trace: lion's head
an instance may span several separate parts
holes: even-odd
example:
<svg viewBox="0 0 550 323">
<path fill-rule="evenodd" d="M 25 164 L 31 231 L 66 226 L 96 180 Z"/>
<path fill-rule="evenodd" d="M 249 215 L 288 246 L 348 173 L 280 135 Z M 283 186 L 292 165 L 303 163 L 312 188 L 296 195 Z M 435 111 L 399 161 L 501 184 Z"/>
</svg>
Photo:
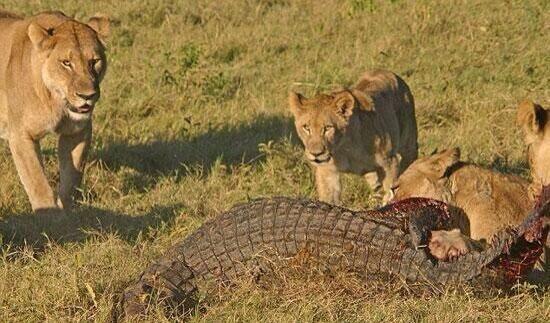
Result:
<svg viewBox="0 0 550 323">
<path fill-rule="evenodd" d="M 528 157 L 534 184 L 536 185 L 535 190 L 539 190 L 544 185 L 550 185 L 550 109 L 546 109 L 541 106 L 530 101 L 523 101 L 520 105 L 517 112 L 517 121 L 523 130 L 524 136 L 524 140 L 528 148 Z"/>
<path fill-rule="evenodd" d="M 105 49 L 100 37 L 105 37 L 108 30 L 109 20 L 104 17 L 92 17 L 87 24 L 81 23 L 72 19 L 64 19 L 61 23 L 54 26 L 43 26 L 35 21 L 28 26 L 27 34 L 33 46 L 33 53 L 32 58 L 34 71 L 39 74 L 44 84 L 54 98 L 62 102 L 71 116 L 81 119 L 89 117 L 100 95 L 99 85 L 106 71 L 106 64 Z"/>
<path fill-rule="evenodd" d="M 354 121 L 353 119 L 354 113 L 360 106 L 357 96 L 362 94 L 352 91 L 346 90 L 329 94 L 320 94 L 312 98 L 308 99 L 297 93 L 291 92 L 289 96 L 289 101 L 290 109 L 294 116 L 296 129 L 299 136 L 305 147 L 305 154 L 308 160 L 315 164 L 322 164 L 330 162 L 333 157 L 334 152 L 341 146 L 345 139 L 347 130 Z M 371 104 L 367 102 L 363 104 Z"/>
<path fill-rule="evenodd" d="M 460 162 L 460 150 L 457 148 L 453 148 L 416 160 L 402 173 L 392 189 L 395 195 L 393 200 L 399 200 L 411 197 L 422 197 L 431 198 L 447 202 L 449 202 L 451 193 L 449 185 L 449 170 Z"/>
</svg>

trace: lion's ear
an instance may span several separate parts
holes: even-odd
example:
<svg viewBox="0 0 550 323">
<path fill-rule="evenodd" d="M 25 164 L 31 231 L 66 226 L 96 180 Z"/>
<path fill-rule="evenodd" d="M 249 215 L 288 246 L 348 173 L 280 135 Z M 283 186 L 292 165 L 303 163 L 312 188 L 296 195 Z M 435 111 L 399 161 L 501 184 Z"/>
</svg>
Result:
<svg viewBox="0 0 550 323">
<path fill-rule="evenodd" d="M 28 27 L 27 32 L 28 36 L 32 43 L 35 48 L 40 50 L 44 49 L 48 47 L 49 40 L 53 33 L 53 29 L 47 30 L 38 25 L 32 22 Z"/>
<path fill-rule="evenodd" d="M 456 147 L 454 148 L 445 150 L 433 156 L 434 159 L 432 165 L 432 170 L 437 173 L 440 179 L 445 176 L 447 172 L 447 170 L 456 164 L 460 161 L 460 149 Z"/>
<path fill-rule="evenodd" d="M 356 89 L 355 89 L 351 91 L 351 92 L 358 102 L 361 110 L 366 111 L 374 111 L 374 102 L 372 98 L 372 97 L 361 91 Z"/>
<path fill-rule="evenodd" d="M 291 112 L 296 116 L 303 112 L 304 109 L 303 104 L 304 96 L 299 93 L 297 93 L 292 91 L 289 93 L 289 97 L 288 99 Z"/>
<path fill-rule="evenodd" d="M 110 34 L 110 19 L 108 16 L 104 15 L 95 15 L 89 19 L 87 24 L 97 33 L 99 37 L 102 41 L 108 38 Z"/>
<path fill-rule="evenodd" d="M 517 113 L 517 122 L 522 128 L 524 132 L 526 142 L 530 142 L 533 138 L 539 135 L 543 130 L 545 126 L 548 121 L 548 113 L 545 109 L 529 100 L 524 100 L 519 106 Z"/>
<path fill-rule="evenodd" d="M 336 109 L 336 113 L 341 116 L 345 119 L 349 119 L 353 113 L 356 104 L 356 100 L 354 96 L 348 91 L 344 91 L 335 98 L 334 107 Z"/>
</svg>

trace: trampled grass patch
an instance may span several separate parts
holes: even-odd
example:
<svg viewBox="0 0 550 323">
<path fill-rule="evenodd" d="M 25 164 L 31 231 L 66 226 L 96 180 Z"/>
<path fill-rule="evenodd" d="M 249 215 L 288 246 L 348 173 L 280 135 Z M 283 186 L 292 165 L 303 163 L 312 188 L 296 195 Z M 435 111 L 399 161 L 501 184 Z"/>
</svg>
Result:
<svg viewBox="0 0 550 323">
<path fill-rule="evenodd" d="M 385 67 L 403 76 L 415 95 L 421 155 L 446 147 L 459 146 L 467 160 L 524 176 L 528 175 L 524 149 L 515 121 L 517 102 L 527 97 L 548 106 L 550 95 L 550 2 L 543 0 L 509 1 L 472 0 L 442 1 L 324 0 L 144 1 L 0 0 L 0 7 L 26 15 L 55 8 L 82 19 L 102 11 L 113 18 L 112 35 L 108 42 L 109 68 L 94 119 L 94 142 L 77 211 L 63 218 L 37 218 L 31 211 L 5 143 L 0 143 L 0 233 L 2 248 L 0 255 L 0 321 L 108 321 L 118 293 L 141 272 L 145 265 L 206 220 L 236 203 L 263 196 L 281 195 L 315 197 L 313 178 L 303 158 L 286 101 L 289 89 L 299 90 L 308 95 L 353 83 L 367 68 Z M 351 277 L 337 278 L 284 277 L 281 281 L 265 287 L 243 284 L 209 297 L 191 321 L 541 321 L 548 321 L 550 296 L 546 288 L 525 285 L 509 293 L 478 293 L 466 288 L 449 291 L 438 297 L 403 293 L 403 287 L 375 288 Z M 343 203 L 352 208 L 373 207 L 377 202 L 361 178 L 345 176 Z M 49 138 L 42 143 L 49 177 L 55 180 L 57 171 L 55 139 Z M 163 320 L 156 313 L 148 321 Z"/>
</svg>

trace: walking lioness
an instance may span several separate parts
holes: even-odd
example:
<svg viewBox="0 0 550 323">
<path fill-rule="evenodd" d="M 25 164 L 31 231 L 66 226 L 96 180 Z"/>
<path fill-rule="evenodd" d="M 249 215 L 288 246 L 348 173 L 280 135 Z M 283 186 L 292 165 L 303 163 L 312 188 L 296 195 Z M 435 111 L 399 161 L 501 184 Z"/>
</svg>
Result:
<svg viewBox="0 0 550 323">
<path fill-rule="evenodd" d="M 310 99 L 305 98 L 300 94 L 291 92 L 289 96 L 290 108 L 294 116 L 297 133 L 304 145 L 306 157 L 314 168 L 317 190 L 320 200 L 334 204 L 339 204 L 341 191 L 339 172 L 356 173 L 365 177 L 372 189 L 382 188 L 385 202 L 392 198 L 391 188 L 398 175 L 417 158 L 417 130 L 413 97 L 406 83 L 398 76 L 391 72 L 382 70 L 374 70 L 366 73 L 353 88 L 326 94 L 320 94 Z"/>
<path fill-rule="evenodd" d="M 105 50 L 100 38 L 105 37 L 108 30 L 108 19 L 101 17 L 92 17 L 86 25 L 57 12 L 48 12 L 25 18 L 6 12 L 0 11 L 0 137 L 7 140 L 21 181 L 28 196 L 33 210 L 54 209 L 67 209 L 71 207 L 73 191 L 80 182 L 84 168 L 86 153 L 90 143 L 92 132 L 92 112 L 100 94 L 99 86 L 106 69 Z M 59 198 L 55 197 L 43 170 L 39 144 L 39 140 L 50 131 L 59 135 L 59 144 L 58 148 L 60 171 Z"/>
</svg>

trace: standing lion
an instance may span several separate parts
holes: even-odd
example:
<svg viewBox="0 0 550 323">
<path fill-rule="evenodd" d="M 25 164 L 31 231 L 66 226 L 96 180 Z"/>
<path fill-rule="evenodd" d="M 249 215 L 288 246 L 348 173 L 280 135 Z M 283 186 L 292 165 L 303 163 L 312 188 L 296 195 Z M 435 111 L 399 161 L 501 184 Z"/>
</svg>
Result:
<svg viewBox="0 0 550 323">
<path fill-rule="evenodd" d="M 524 141 L 527 146 L 529 163 L 533 181 L 530 192 L 534 197 L 541 193 L 542 187 L 550 185 L 550 108 L 545 108 L 531 101 L 525 100 L 519 105 L 517 113 L 517 121 L 523 131 L 524 137 Z"/>
<path fill-rule="evenodd" d="M 366 72 L 353 88 L 326 94 L 321 94 L 309 99 L 291 91 L 289 98 L 290 107 L 295 119 L 296 130 L 305 147 L 305 155 L 315 171 L 316 186 L 320 200 L 334 204 L 339 204 L 341 195 L 340 172 L 363 175 L 373 190 L 382 187 L 385 203 L 392 198 L 391 188 L 401 172 L 417 158 L 417 129 L 413 97 L 407 84 L 396 74 L 383 70 L 375 70 Z"/>
<path fill-rule="evenodd" d="M 543 194 L 543 187 L 550 185 L 550 108 L 545 108 L 540 105 L 528 100 L 524 100 L 519 106 L 517 113 L 517 121 L 523 130 L 524 140 L 527 147 L 529 164 L 533 181 L 530 188 L 530 194 L 532 198 L 536 200 L 539 196 Z M 550 281 L 548 273 L 550 270 L 550 235 L 548 235 L 545 245 L 544 253 L 541 257 L 540 267 L 544 270 L 546 281 Z"/>
<path fill-rule="evenodd" d="M 103 17 L 92 17 L 86 25 L 58 12 L 48 12 L 25 18 L 0 10 L 0 137 L 7 140 L 16 168 L 34 211 L 53 209 L 69 209 L 72 204 L 72 196 L 75 189 L 80 183 L 84 169 L 86 155 L 92 136 L 92 113 L 100 94 L 99 86 L 106 69 L 105 49 L 101 39 L 107 35 L 109 24 L 108 19 Z M 59 136 L 58 152 L 60 173 L 59 193 L 57 198 L 49 185 L 43 169 L 40 151 L 39 140 L 52 131 Z"/>
</svg>

